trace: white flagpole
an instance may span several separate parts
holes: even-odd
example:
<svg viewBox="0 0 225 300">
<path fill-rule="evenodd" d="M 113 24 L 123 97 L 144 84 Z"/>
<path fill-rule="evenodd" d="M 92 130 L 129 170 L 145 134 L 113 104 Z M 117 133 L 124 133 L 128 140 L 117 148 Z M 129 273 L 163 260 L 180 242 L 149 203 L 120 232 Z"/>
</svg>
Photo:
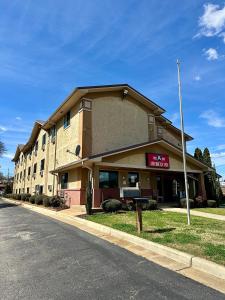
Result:
<svg viewBox="0 0 225 300">
<path fill-rule="evenodd" d="M 181 131 L 182 143 L 183 161 L 184 174 L 185 184 L 186 203 L 187 205 L 187 217 L 188 225 L 190 225 L 190 207 L 189 198 L 188 183 L 186 165 L 186 145 L 184 137 L 184 126 L 183 115 L 182 100 L 181 89 L 180 70 L 180 63 L 178 59 L 177 59 L 178 77 L 178 85 L 179 95 L 180 111 L 180 115 Z"/>
</svg>

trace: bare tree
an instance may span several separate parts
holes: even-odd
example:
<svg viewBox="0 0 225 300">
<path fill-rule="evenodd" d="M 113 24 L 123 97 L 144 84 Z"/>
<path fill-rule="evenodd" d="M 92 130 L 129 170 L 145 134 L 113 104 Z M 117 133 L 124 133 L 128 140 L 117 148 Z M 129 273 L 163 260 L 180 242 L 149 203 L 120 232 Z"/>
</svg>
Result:
<svg viewBox="0 0 225 300">
<path fill-rule="evenodd" d="M 0 158 L 6 151 L 6 149 L 4 143 L 0 141 Z"/>
</svg>

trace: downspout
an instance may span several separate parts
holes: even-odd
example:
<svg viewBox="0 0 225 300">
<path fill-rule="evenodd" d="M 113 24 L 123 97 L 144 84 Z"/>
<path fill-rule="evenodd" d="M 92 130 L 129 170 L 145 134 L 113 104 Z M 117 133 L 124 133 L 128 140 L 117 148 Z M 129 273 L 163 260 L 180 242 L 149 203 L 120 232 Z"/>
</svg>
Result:
<svg viewBox="0 0 225 300">
<path fill-rule="evenodd" d="M 56 160 L 57 146 L 57 131 L 55 126 L 56 133 L 55 138 L 55 146 L 54 161 L 54 169 L 55 171 L 56 164 Z M 53 180 L 53 189 L 52 191 L 53 195 L 51 196 L 54 196 L 55 184 L 55 176 L 59 176 L 55 174 L 52 175 L 54 175 Z M 58 182 L 57 184 L 57 193 L 58 191 Z"/>
</svg>

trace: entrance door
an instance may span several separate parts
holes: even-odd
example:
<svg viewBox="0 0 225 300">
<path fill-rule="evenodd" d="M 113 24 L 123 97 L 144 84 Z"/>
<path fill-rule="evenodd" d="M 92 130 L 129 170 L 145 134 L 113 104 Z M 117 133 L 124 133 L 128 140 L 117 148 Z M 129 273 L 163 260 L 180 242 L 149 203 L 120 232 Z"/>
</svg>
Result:
<svg viewBox="0 0 225 300">
<path fill-rule="evenodd" d="M 164 201 L 167 202 L 172 202 L 174 200 L 173 197 L 173 178 L 165 176 L 164 179 Z"/>
</svg>

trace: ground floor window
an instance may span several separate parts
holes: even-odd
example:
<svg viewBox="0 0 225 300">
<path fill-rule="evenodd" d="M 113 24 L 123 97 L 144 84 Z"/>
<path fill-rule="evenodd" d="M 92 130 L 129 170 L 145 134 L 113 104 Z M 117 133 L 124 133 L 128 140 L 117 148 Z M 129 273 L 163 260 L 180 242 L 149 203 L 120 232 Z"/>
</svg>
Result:
<svg viewBox="0 0 225 300">
<path fill-rule="evenodd" d="M 118 186 L 118 172 L 114 171 L 100 171 L 99 174 L 99 188 L 117 188 Z"/>
<path fill-rule="evenodd" d="M 29 194 L 29 186 L 27 189 L 27 194 Z"/>
<path fill-rule="evenodd" d="M 128 174 L 128 178 L 129 186 L 132 187 L 136 187 L 138 182 L 139 182 L 139 173 L 135 172 L 129 172 Z"/>
<path fill-rule="evenodd" d="M 39 188 L 39 194 L 43 194 L 43 185 L 40 185 Z"/>
<path fill-rule="evenodd" d="M 68 173 L 65 173 L 61 175 L 61 189 L 67 189 L 68 187 Z"/>
</svg>

